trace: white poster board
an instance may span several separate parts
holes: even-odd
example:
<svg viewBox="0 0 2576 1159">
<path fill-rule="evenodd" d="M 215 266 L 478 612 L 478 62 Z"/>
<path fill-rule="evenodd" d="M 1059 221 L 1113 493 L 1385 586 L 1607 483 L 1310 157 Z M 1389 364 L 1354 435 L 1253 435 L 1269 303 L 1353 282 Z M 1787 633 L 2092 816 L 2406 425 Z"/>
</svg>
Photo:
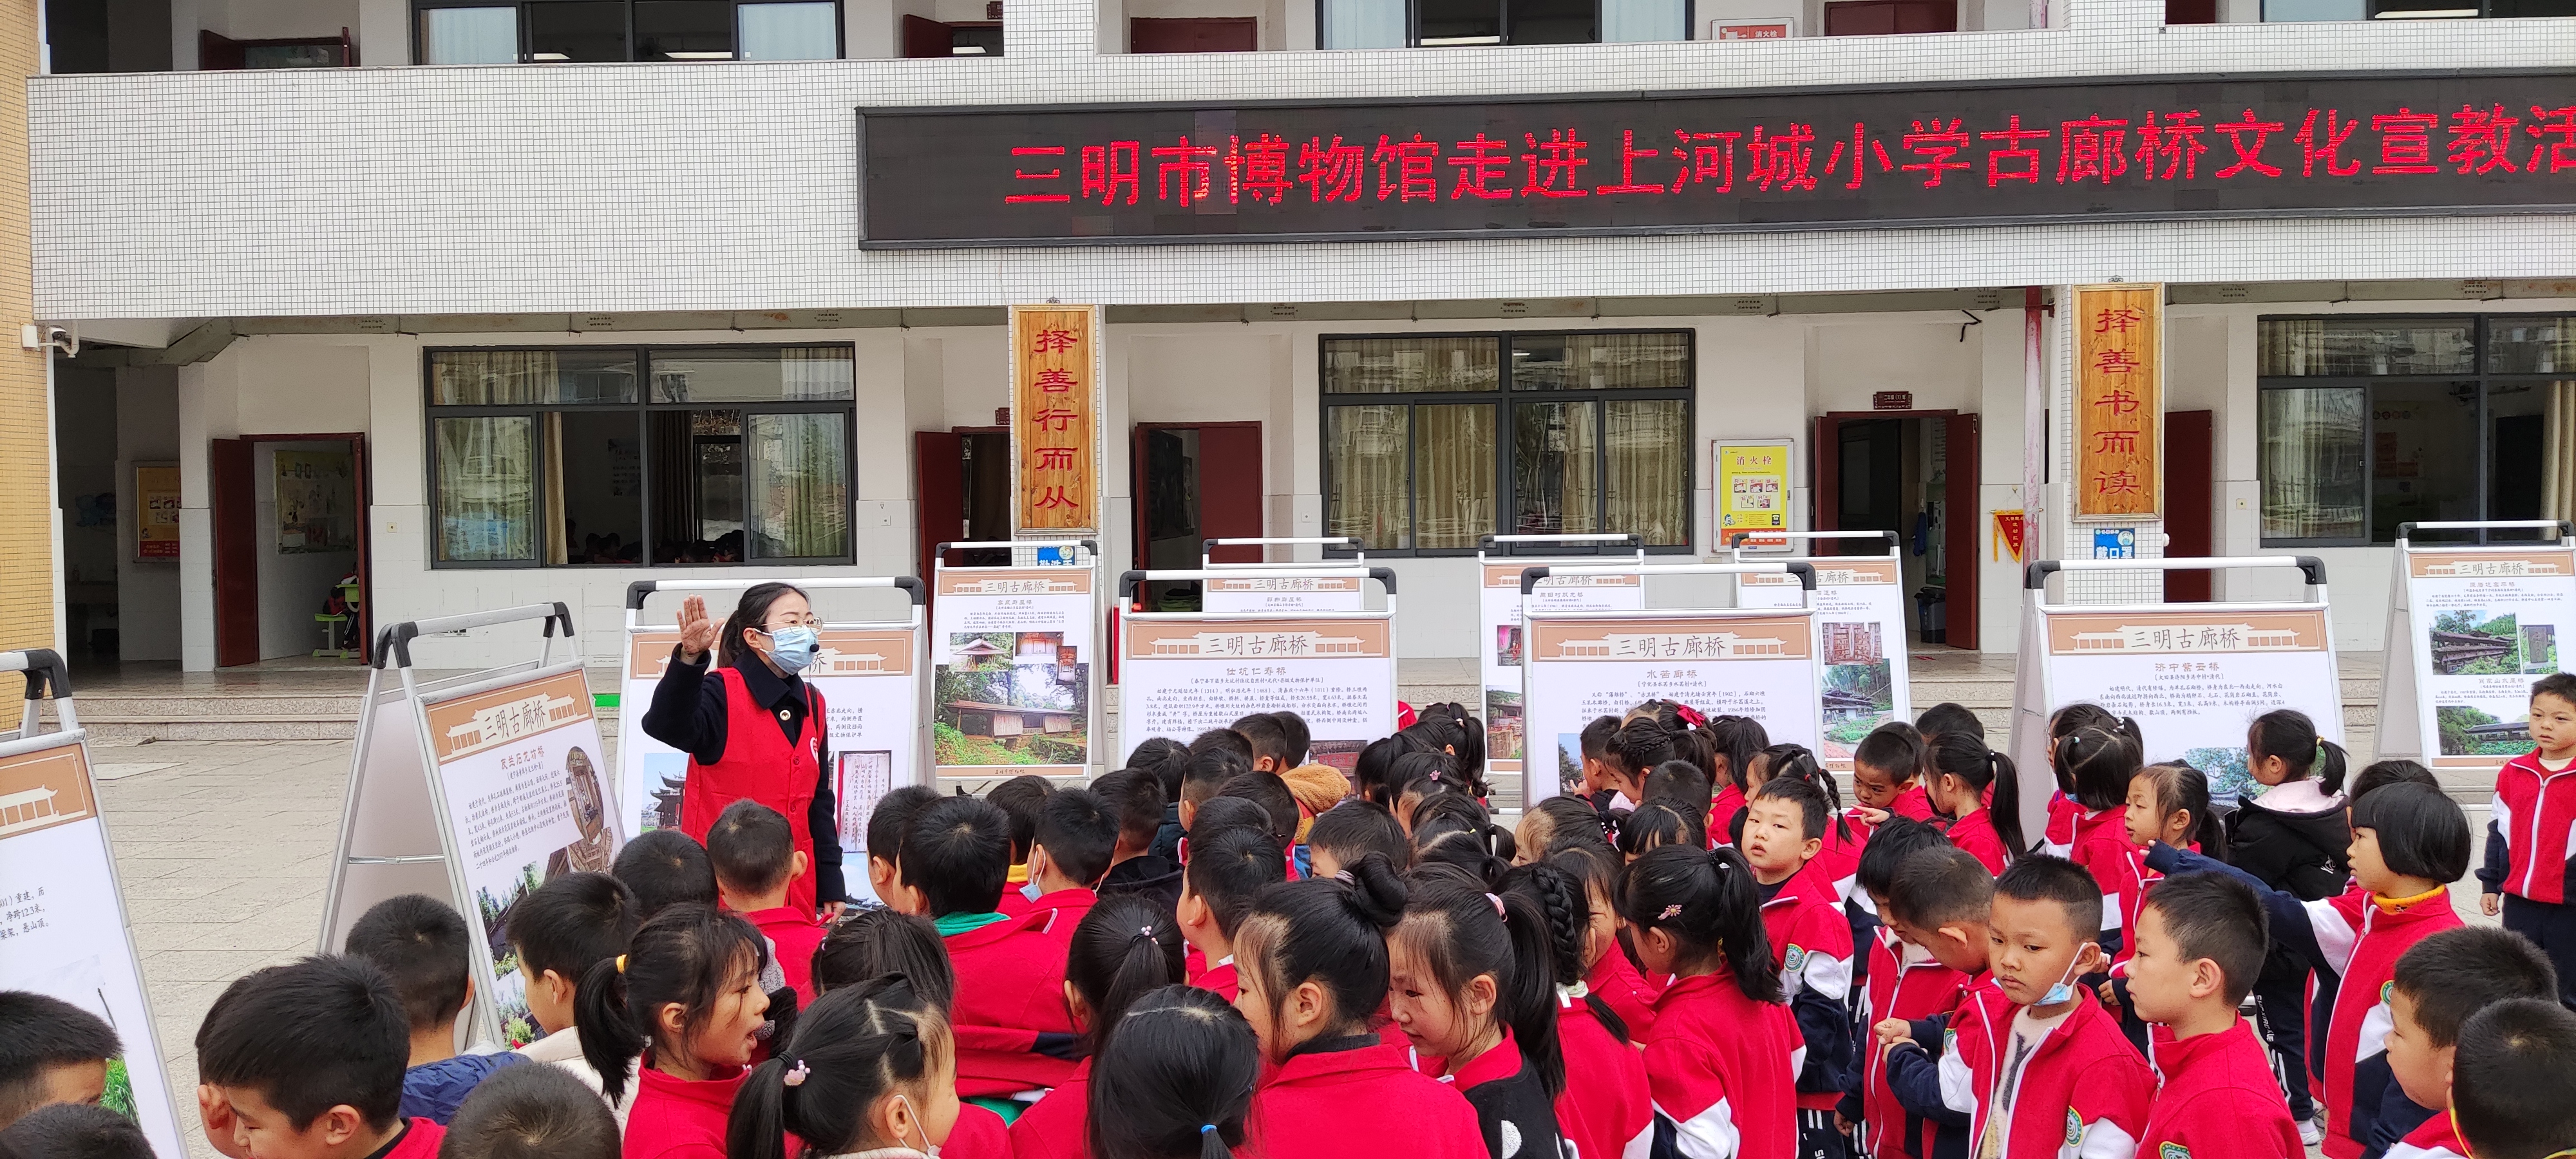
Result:
<svg viewBox="0 0 2576 1159">
<path fill-rule="evenodd" d="M 2527 719 L 2531 684 L 2544 675 L 2567 670 L 2567 632 L 2576 631 L 2576 543 L 2414 546 L 2402 533 L 2397 543 L 2380 716 L 2379 755 L 2415 758 L 2434 768 L 2491 769 L 2532 748 Z"/>
<path fill-rule="evenodd" d="M 1624 613 L 1554 612 L 1532 607 L 1527 614 L 1525 659 L 1526 707 L 1531 752 L 1553 754 L 1554 777 L 1523 773 L 1525 799 L 1534 803 L 1580 782 L 1580 731 L 1601 715 L 1620 715 L 1644 700 L 1671 699 L 1711 716 L 1740 715 L 1762 720 L 1772 741 L 1817 747 L 1821 733 L 1813 614 L 1806 610 L 1727 610 Z"/>
<path fill-rule="evenodd" d="M 0 744 L 0 990 L 32 991 L 59 999 L 103 1018 L 116 1032 L 125 1053 L 109 1062 L 104 1104 L 135 1119 L 159 1155 L 188 1154 L 118 878 L 80 731 L 33 734 L 31 727 L 21 738 Z"/>
<path fill-rule="evenodd" d="M 952 568 L 937 569 L 930 652 L 934 662 L 932 705 L 934 759 L 941 776 L 1013 775 L 1083 776 L 1100 757 L 1091 742 L 1099 727 L 1097 676 L 1101 666 L 1095 634 L 1096 568 L 1061 566 Z"/>
<path fill-rule="evenodd" d="M 516 1047 L 543 1035 L 530 1014 L 502 921 L 510 905 L 548 878 L 573 871 L 607 871 L 628 832 L 608 788 L 609 772 L 577 643 L 562 605 L 554 604 L 390 625 L 379 635 L 344 804 L 340 845 L 326 898 L 318 951 L 339 953 L 350 929 L 375 903 L 412 892 L 441 899 L 466 916 L 475 983 L 473 1007 L 463 1022 L 471 1043 Z M 418 636 L 545 620 L 545 646 L 533 661 L 421 683 L 410 661 L 410 643 Z M 567 659 L 555 660 L 555 627 L 560 623 Z"/>
<path fill-rule="evenodd" d="M 1913 720 L 1901 562 L 1891 554 L 1885 557 L 1791 557 L 1814 566 L 1817 584 L 1814 596 L 1821 675 L 1822 745 L 1814 749 L 1832 771 L 1849 772 L 1858 742 L 1888 720 Z M 1801 608 L 1806 595 L 1795 575 L 1753 572 L 1736 576 L 1736 603 L 1741 608 Z"/>
<path fill-rule="evenodd" d="M 902 588 L 914 598 L 908 623 L 826 623 L 820 630 L 816 658 L 801 675 L 825 700 L 837 828 L 844 854 L 865 857 L 866 822 L 878 799 L 897 785 L 929 784 L 925 668 L 919 584 L 910 577 L 854 577 L 794 580 L 803 589 Z M 680 637 L 675 626 L 640 624 L 641 602 L 652 593 L 735 592 L 764 580 L 745 579 L 705 583 L 638 581 L 629 587 L 626 661 L 621 694 L 618 798 L 636 833 L 679 825 L 679 802 L 690 757 L 644 734 L 643 721 Z M 848 873 L 844 885 L 855 899 L 867 892 L 865 874 Z"/>
<path fill-rule="evenodd" d="M 1147 738 L 1166 737 L 1184 741 L 1253 713 L 1289 709 L 1303 717 L 1311 730 L 1310 759 L 1350 771 L 1362 746 L 1395 731 L 1396 673 L 1391 617 L 1383 614 L 1324 619 L 1286 617 L 1232 618 L 1174 613 L 1131 616 L 1125 623 L 1122 650 L 1119 754 L 1122 760 Z"/>
<path fill-rule="evenodd" d="M 2343 742 L 2343 708 L 2324 585 L 2316 581 L 2302 601 L 2277 603 L 2196 603 L 2135 606 L 2046 604 L 2039 589 L 2026 590 L 2027 610 L 2016 675 L 2012 755 L 2023 777 L 2024 832 L 2038 833 L 2045 824 L 2045 803 L 2053 786 L 2045 755 L 2048 714 L 2067 704 L 2087 701 L 2138 722 L 2147 763 L 2181 759 L 2210 775 L 2213 796 L 2239 797 L 2250 783 L 2244 746 L 2253 719 L 2278 708 L 2306 713 L 2326 741 Z M 2286 566 L 2288 560 L 2074 561 L 2175 570 L 2162 564 Z"/>
<path fill-rule="evenodd" d="M 1526 730 L 1521 667 L 1524 650 L 1522 571 L 1544 560 L 1525 558 L 1501 562 L 1481 561 L 1479 656 L 1485 697 L 1484 718 L 1488 768 L 1497 773 L 1523 772 Z M 1644 588 L 1642 572 L 1573 574 L 1542 579 L 1527 597 L 1530 607 L 1553 611 L 1633 612 L 1644 607 Z"/>
<path fill-rule="evenodd" d="M 1202 606 L 1209 615 L 1267 614 L 1304 614 L 1367 611 L 1364 571 L 1344 576 L 1267 576 L 1249 566 L 1239 574 L 1222 575 L 1202 582 Z M 1230 571 L 1223 565 L 1211 565 L 1210 571 Z"/>
</svg>

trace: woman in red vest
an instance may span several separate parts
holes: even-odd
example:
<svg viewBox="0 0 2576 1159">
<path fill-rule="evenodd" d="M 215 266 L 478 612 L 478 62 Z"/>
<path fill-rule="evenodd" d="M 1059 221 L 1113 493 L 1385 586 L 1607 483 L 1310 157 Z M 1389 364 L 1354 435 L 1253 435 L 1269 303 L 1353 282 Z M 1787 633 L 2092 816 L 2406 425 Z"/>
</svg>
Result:
<svg viewBox="0 0 2576 1159">
<path fill-rule="evenodd" d="M 827 921 L 838 916 L 846 900 L 833 794 L 827 771 L 831 768 L 823 697 L 797 675 L 816 657 L 820 622 L 802 590 L 774 581 L 749 587 L 722 626 L 709 619 L 702 597 L 686 597 L 680 617 L 681 640 L 642 720 L 644 733 L 690 755 L 680 808 L 680 829 L 702 842 L 724 807 L 748 798 L 787 816 L 812 871 L 791 881 L 788 906 L 810 913 L 820 907 Z M 717 661 L 710 679 L 709 653 Z"/>
</svg>

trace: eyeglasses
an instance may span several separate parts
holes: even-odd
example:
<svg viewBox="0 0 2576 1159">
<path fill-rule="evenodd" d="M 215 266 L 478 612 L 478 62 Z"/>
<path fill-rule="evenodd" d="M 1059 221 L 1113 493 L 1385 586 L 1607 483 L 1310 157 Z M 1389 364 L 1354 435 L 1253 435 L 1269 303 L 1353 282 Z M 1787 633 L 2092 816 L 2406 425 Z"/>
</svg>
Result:
<svg viewBox="0 0 2576 1159">
<path fill-rule="evenodd" d="M 802 617 L 788 616 L 774 625 L 766 626 L 756 629 L 766 633 L 779 628 L 796 627 L 819 628 L 824 624 L 818 615 L 808 613 Z"/>
</svg>

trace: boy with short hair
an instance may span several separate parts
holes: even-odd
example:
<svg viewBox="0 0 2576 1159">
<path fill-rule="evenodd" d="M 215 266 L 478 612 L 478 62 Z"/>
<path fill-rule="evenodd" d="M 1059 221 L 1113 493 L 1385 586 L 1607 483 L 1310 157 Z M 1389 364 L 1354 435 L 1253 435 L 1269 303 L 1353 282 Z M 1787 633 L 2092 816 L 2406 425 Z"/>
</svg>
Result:
<svg viewBox="0 0 2576 1159">
<path fill-rule="evenodd" d="M 1184 870 L 1184 887 L 1176 912 L 1176 922 L 1196 956 L 1206 963 L 1204 970 L 1189 979 L 1189 984 L 1216 992 L 1232 1003 L 1240 990 L 1232 945 L 1235 933 L 1250 910 L 1255 896 L 1264 888 L 1287 880 L 1280 847 L 1264 833 L 1244 827 L 1211 834 Z"/>
<path fill-rule="evenodd" d="M 961 1096 L 1006 1096 L 1059 1085 L 1072 1076 L 1078 1037 L 1065 997 L 1066 942 L 1043 932 L 1054 911 L 1015 918 L 997 912 L 1008 868 L 1008 822 L 999 809 L 976 797 L 941 798 L 914 818 L 901 843 L 898 865 L 901 877 L 944 938 L 956 976 L 956 1001 L 952 1017 L 958 1045 L 957 1088 Z"/>
<path fill-rule="evenodd" d="M 0 1129 L 44 1106 L 60 1103 L 97 1103 L 104 1094 L 109 1061 L 124 1053 L 117 1034 L 102 1018 L 58 998 L 26 991 L 0 991 Z"/>
<path fill-rule="evenodd" d="M 1804 1061 L 1796 1081 L 1800 1156 L 1838 1157 L 1848 1152 L 1832 1115 L 1855 1070 L 1852 1030 L 1846 1006 L 1851 984 L 1852 937 L 1850 924 L 1832 881 L 1811 866 L 1820 850 L 1831 808 L 1819 789 L 1807 782 L 1783 778 L 1764 783 L 1748 806 L 1742 849 L 1764 899 L 1761 915 L 1783 987 L 1806 1044 Z M 1623 728 L 1612 749 L 1624 766 L 1629 755 L 1624 743 L 1634 724 Z"/>
<path fill-rule="evenodd" d="M 1361 798 L 1348 798 L 1317 816 L 1307 835 L 1311 875 L 1328 879 L 1349 868 L 1369 852 L 1385 855 L 1391 867 L 1400 873 L 1409 867 L 1412 853 L 1410 842 L 1394 814 L 1383 805 Z"/>
<path fill-rule="evenodd" d="M 516 1052 L 459 1055 L 454 1048 L 455 1024 L 472 995 L 470 943 L 464 920 L 451 906 L 425 895 L 411 894 L 388 899 L 370 908 L 349 930 L 343 952 L 372 962 L 392 981 L 409 1024 L 408 1066 L 403 1078 L 400 1111 L 405 1119 L 422 1118 L 444 1125 L 477 1083 L 494 1071 L 526 1060 Z"/>
<path fill-rule="evenodd" d="M 2546 957 L 2523 936 L 2497 928 L 2463 927 L 2436 933 L 2415 944 L 2397 961 L 2390 994 L 2391 1023 L 2385 1040 L 2387 1061 L 2395 1083 L 2414 1104 L 2431 1108 L 2449 1107 L 2461 1027 L 2482 1008 L 2518 998 L 2554 1001 L 2557 990 L 2555 972 Z M 2385 1151 L 2389 1159 L 2460 1159 L 2466 1154 L 2451 1116 L 2437 1113 Z"/>
<path fill-rule="evenodd" d="M 1301 820 L 1301 810 L 1298 800 L 1283 778 L 1272 772 L 1252 771 L 1230 778 L 1220 787 L 1217 795 L 1248 800 L 1262 808 L 1268 819 L 1268 830 L 1272 840 L 1284 850 L 1292 848 Z"/>
<path fill-rule="evenodd" d="M 458 1111 L 447 1132 L 439 1159 L 619 1159 L 623 1128 L 597 1095 L 567 1073 L 552 1067 L 526 1067 L 500 1073 L 479 1086 Z"/>
<path fill-rule="evenodd" d="M 1897 871 L 1880 912 L 1891 930 L 1961 976 L 1961 996 L 1951 1012 L 1913 1019 L 1885 1017 L 1873 1027 L 1894 1097 L 1906 1111 L 1942 1127 L 1941 1137 L 1966 1141 L 1975 1125 L 1979 1102 L 1969 1058 L 1991 1056 L 1991 1044 L 2007 1037 L 2013 1006 L 1990 974 L 1990 921 L 1995 880 L 1980 861 L 1946 841 L 1908 856 Z M 1937 1150 L 1925 1159 L 1946 1159 L 1951 1153 Z"/>
<path fill-rule="evenodd" d="M 1256 755 L 1251 743 L 1244 735 L 1229 728 L 1219 728 L 1205 731 L 1192 739 L 1188 747 L 1193 756 L 1199 756 L 1213 750 L 1229 751 L 1240 757 L 1248 769 Z"/>
<path fill-rule="evenodd" d="M 1909 1022 L 1953 1010 L 1966 991 L 1966 976 L 1942 964 L 1922 947 L 1901 938 L 1889 924 L 1875 927 L 1857 1027 L 1870 1027 L 1887 1018 Z M 1965 1154 L 1966 1124 L 1940 1121 L 1912 1113 L 1897 1102 L 1882 1053 L 1862 1043 L 1859 1083 L 1837 1111 L 1848 1121 L 1867 1124 L 1867 1136 L 1875 1159 L 1931 1159 L 1935 1156 Z M 1856 867 L 1857 899 L 1867 899 L 1874 913 L 1886 915 L 1897 876 L 1909 857 L 1924 850 L 1949 847 L 1944 835 L 1927 825 L 1897 818 L 1875 830 Z"/>
<path fill-rule="evenodd" d="M 679 829 L 657 829 L 644 833 L 623 845 L 609 871 L 632 890 L 640 907 L 639 918 L 644 921 L 669 906 L 683 903 L 718 904 L 719 894 L 712 868 L 702 844 Z"/>
<path fill-rule="evenodd" d="M 2532 684 L 2527 725 L 2535 748 L 2506 762 L 2498 771 L 2492 798 L 2484 864 L 2476 874 L 2482 886 L 2481 909 L 2488 916 L 2501 915 L 2503 926 L 2532 940 L 2548 956 L 2556 970 L 2561 1004 L 2576 1005 L 2576 903 L 2576 820 L 2576 776 L 2567 776 L 2576 760 L 2576 674 L 2551 673 Z"/>
<path fill-rule="evenodd" d="M 1013 864 L 1006 884 L 1015 890 L 1029 881 L 1027 862 L 1036 827 L 1038 808 L 1055 787 L 1050 779 L 1033 773 L 1007 779 L 987 792 L 986 799 L 1001 809 L 1009 819 Z M 1006 892 L 1006 909 L 1010 895 Z"/>
<path fill-rule="evenodd" d="M 1047 913 L 1049 921 L 1042 929 L 1067 940 L 1098 899 L 1095 890 L 1110 868 L 1120 840 L 1122 824 L 1119 814 L 1105 798 L 1084 789 L 1064 789 L 1051 794 L 1040 808 L 1037 830 L 1029 856 L 1029 884 L 1021 893 L 1033 912 Z"/>
<path fill-rule="evenodd" d="M 1281 727 L 1289 768 L 1302 767 L 1308 763 L 1311 746 L 1311 728 L 1301 715 L 1293 711 L 1283 709 L 1274 711 L 1269 714 Z"/>
<path fill-rule="evenodd" d="M 1249 742 L 1252 752 L 1252 769 L 1281 775 L 1293 767 L 1286 732 L 1274 715 L 1267 713 L 1255 713 L 1234 721 L 1231 730 L 1241 735 Z"/>
<path fill-rule="evenodd" d="M 1986 739 L 1986 731 L 1981 721 L 1974 712 L 1955 702 L 1943 702 L 1925 710 L 1918 716 L 1915 726 L 1922 744 L 1928 746 L 1937 736 L 1954 733 L 1971 736 L 1982 742 Z"/>
<path fill-rule="evenodd" d="M 706 850 L 717 881 L 723 908 L 741 914 L 767 937 L 784 982 L 808 1002 L 815 996 L 809 982 L 811 956 L 827 931 L 812 912 L 801 911 L 789 903 L 790 883 L 810 869 L 805 853 L 797 848 L 793 829 L 784 814 L 746 798 L 728 805 L 708 831 Z"/>
<path fill-rule="evenodd" d="M 2551 1159 L 2576 1149 L 2576 1015 L 2553 1001 L 2510 998 L 2471 1015 L 2461 1028 L 2451 1091 L 2451 1113 L 2467 1153 L 2478 1159 Z"/>
<path fill-rule="evenodd" d="M 2173 1040 L 2156 1044 L 2156 1064 L 2164 1080 L 2152 1103 L 2137 1153 L 2162 1159 L 2300 1159 L 2306 1152 L 2270 1065 L 2268 1050 L 2237 1011 L 2261 970 L 2268 943 L 2269 924 L 2263 901 L 2246 884 L 2216 872 L 2194 872 L 2165 877 L 2144 899 L 2134 934 L 2134 953 L 2127 965 L 2131 1006 L 2142 1020 L 2168 1028 Z"/>
<path fill-rule="evenodd" d="M 1154 898 L 1166 907 L 1176 906 L 1181 886 L 1181 867 L 1175 857 L 1154 851 L 1162 844 L 1160 825 L 1169 815 L 1159 775 L 1149 770 L 1129 769 L 1110 773 L 1094 780 L 1089 790 L 1106 802 L 1118 818 L 1119 832 L 1107 872 L 1096 891 L 1103 896 L 1132 893 Z"/>
<path fill-rule="evenodd" d="M 1592 719 L 1578 733 L 1578 743 L 1581 766 L 1581 795 L 1608 824 L 1609 815 L 1618 795 L 1617 787 L 1608 776 L 1605 761 L 1610 739 L 1622 725 L 1619 717 L 1605 714 Z"/>
<path fill-rule="evenodd" d="M 568 1073 L 605 1101 L 600 1077 L 583 1056 L 575 1025 L 574 1000 L 579 981 L 600 963 L 625 953 L 640 922 L 640 905 L 626 885 L 608 874 L 575 872 L 547 880 L 515 902 L 505 916 L 504 933 L 517 955 L 531 1015 L 545 1035 L 519 1048 L 520 1054 Z M 631 1100 L 616 1109 L 620 1121 Z"/>
<path fill-rule="evenodd" d="M 1853 797 L 1857 805 L 1928 823 L 1935 814 L 1919 778 L 1922 744 L 1916 730 L 1900 722 L 1889 722 L 1870 733 L 1854 748 Z"/>
<path fill-rule="evenodd" d="M 312 956 L 292 964 L 261 969 L 234 981 L 212 1006 L 196 1036 L 201 1118 L 209 1144 L 233 1159 L 434 1159 L 445 1131 L 427 1118 L 403 1119 L 404 1075 L 411 1035 L 401 996 L 385 973 L 362 957 Z"/>
<path fill-rule="evenodd" d="M 876 906 L 918 913 L 918 899 L 909 895 L 902 884 L 897 867 L 900 842 L 912 819 L 931 804 L 943 799 L 941 794 L 927 786 L 909 785 L 894 788 L 879 799 L 870 813 L 863 842 L 867 854 L 869 887 Z"/>
<path fill-rule="evenodd" d="M 1222 745 L 1213 745 L 1207 749 L 1194 752 L 1190 765 L 1182 780 L 1179 818 L 1184 838 L 1193 825 L 1197 808 L 1207 800 L 1218 795 L 1223 785 L 1235 777 L 1251 771 L 1250 759 Z M 1240 738 L 1229 730 L 1221 730 L 1228 736 Z"/>
<path fill-rule="evenodd" d="M 0 1155 L 16 1155 L 36 1159 L 156 1159 L 148 1138 L 133 1120 L 107 1107 L 85 1103 L 59 1103 L 40 1108 L 0 1130 Z"/>
</svg>

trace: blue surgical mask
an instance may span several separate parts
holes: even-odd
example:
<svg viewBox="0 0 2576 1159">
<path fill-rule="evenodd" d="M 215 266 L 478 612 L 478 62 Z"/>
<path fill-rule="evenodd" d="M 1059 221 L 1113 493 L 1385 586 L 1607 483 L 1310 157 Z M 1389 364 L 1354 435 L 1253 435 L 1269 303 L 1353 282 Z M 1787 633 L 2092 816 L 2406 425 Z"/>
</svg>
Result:
<svg viewBox="0 0 2576 1159">
<path fill-rule="evenodd" d="M 2072 980 L 2081 961 L 2080 950 L 2077 959 L 2070 963 L 2066 976 L 2046 991 L 2038 1005 L 2043 1006 L 2052 1006 L 2071 1001 L 2075 996 L 2076 990 Z"/>
<path fill-rule="evenodd" d="M 810 627 L 791 626 L 768 632 L 773 645 L 768 655 L 781 671 L 790 674 L 800 672 L 814 661 L 818 639 L 817 633 Z"/>
<path fill-rule="evenodd" d="M 1023 886 L 1019 891 L 1026 900 L 1033 902 L 1037 901 L 1043 896 L 1043 892 L 1036 881 L 1032 880 Z"/>
</svg>

